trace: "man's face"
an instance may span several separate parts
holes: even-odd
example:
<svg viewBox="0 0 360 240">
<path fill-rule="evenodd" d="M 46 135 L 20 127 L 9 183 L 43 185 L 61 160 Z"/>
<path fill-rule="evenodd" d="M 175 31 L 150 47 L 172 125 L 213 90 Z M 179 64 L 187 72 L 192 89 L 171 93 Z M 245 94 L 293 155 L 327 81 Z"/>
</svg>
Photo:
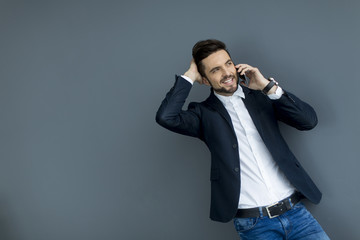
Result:
<svg viewBox="0 0 360 240">
<path fill-rule="evenodd" d="M 220 50 L 214 53 L 213 53 L 206 58 L 201 61 L 204 67 L 204 72 L 205 76 L 203 78 L 205 84 L 209 85 L 213 88 L 215 92 L 221 95 L 227 96 L 231 96 L 237 90 L 238 84 L 238 77 L 236 69 L 228 53 L 224 50 Z"/>
</svg>

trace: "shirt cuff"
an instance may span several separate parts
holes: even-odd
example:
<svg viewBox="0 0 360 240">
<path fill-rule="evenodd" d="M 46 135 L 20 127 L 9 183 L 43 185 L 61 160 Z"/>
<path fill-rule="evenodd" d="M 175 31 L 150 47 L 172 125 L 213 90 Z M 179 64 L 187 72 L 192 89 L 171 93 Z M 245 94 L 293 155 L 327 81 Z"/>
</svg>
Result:
<svg viewBox="0 0 360 240">
<path fill-rule="evenodd" d="M 194 81 L 188 77 L 184 75 L 181 75 L 182 79 L 183 78 L 193 85 Z"/>
<path fill-rule="evenodd" d="M 284 92 L 280 86 L 278 86 L 275 92 L 275 93 L 267 95 L 270 99 L 275 100 L 280 99 L 281 97 L 284 93 Z"/>
</svg>

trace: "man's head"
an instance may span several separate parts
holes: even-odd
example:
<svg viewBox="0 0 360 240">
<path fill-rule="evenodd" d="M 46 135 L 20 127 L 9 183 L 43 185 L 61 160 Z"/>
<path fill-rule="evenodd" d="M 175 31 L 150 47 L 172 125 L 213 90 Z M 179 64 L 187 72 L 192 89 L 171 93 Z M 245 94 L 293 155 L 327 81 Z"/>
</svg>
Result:
<svg viewBox="0 0 360 240">
<path fill-rule="evenodd" d="M 238 78 L 236 69 L 233 63 L 224 43 L 218 40 L 212 39 L 200 41 L 195 44 L 192 50 L 193 58 L 197 66 L 199 72 L 202 77 L 205 84 L 212 86 L 215 92 L 219 93 L 219 94 L 228 96 L 233 94 L 237 90 L 238 84 Z"/>
</svg>

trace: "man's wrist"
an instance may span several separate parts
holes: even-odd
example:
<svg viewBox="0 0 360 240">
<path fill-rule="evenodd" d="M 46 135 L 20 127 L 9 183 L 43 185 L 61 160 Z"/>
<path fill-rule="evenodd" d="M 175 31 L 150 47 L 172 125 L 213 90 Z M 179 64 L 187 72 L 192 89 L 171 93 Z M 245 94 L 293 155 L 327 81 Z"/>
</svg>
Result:
<svg viewBox="0 0 360 240">
<path fill-rule="evenodd" d="M 267 95 L 274 94 L 276 91 L 278 87 L 279 86 L 275 85 L 268 91 Z"/>
<path fill-rule="evenodd" d="M 187 77 L 193 81 L 194 83 L 196 79 L 196 74 L 191 71 L 186 71 L 183 75 Z"/>
<path fill-rule="evenodd" d="M 266 95 L 272 94 L 275 93 L 276 90 L 278 85 L 278 81 L 277 83 L 274 78 L 268 78 L 269 81 L 267 85 L 262 89 L 262 93 Z"/>
</svg>

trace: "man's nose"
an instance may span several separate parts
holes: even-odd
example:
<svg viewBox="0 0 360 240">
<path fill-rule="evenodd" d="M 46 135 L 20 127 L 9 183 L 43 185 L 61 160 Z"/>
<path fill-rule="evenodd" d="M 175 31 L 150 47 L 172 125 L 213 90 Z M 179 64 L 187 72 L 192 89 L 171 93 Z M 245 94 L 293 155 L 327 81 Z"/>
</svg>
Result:
<svg viewBox="0 0 360 240">
<path fill-rule="evenodd" d="M 229 70 L 231 69 L 224 69 L 223 74 L 225 76 L 229 76 L 233 73 Z"/>
</svg>

